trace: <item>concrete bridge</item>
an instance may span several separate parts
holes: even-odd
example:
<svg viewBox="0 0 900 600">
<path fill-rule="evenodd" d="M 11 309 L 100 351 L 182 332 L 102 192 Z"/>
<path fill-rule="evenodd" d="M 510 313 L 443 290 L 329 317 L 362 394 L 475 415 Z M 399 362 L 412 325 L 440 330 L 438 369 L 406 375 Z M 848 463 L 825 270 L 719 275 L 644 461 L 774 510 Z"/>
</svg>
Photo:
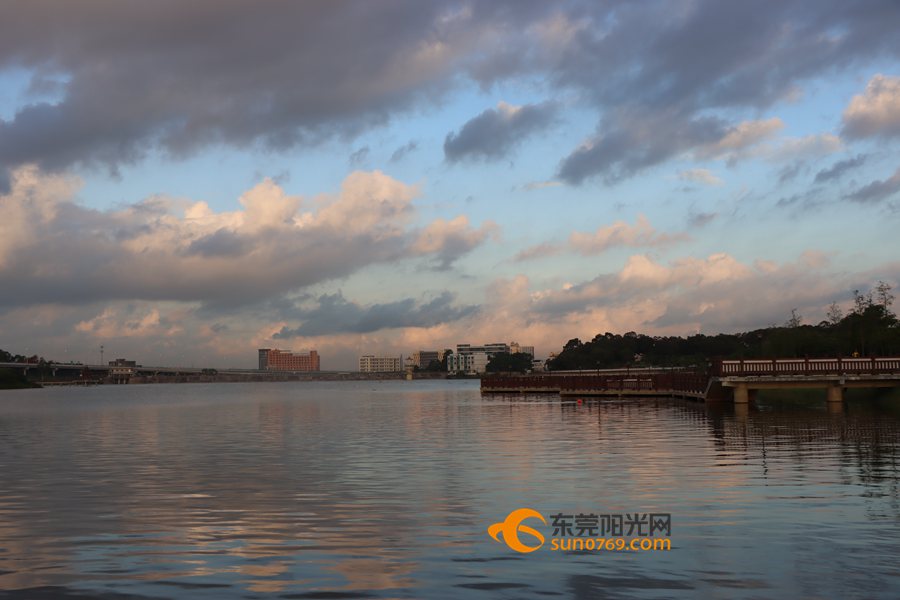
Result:
<svg viewBox="0 0 900 600">
<path fill-rule="evenodd" d="M 481 391 L 487 393 L 557 393 L 561 396 L 674 396 L 709 401 L 733 400 L 737 404 L 747 404 L 754 398 L 758 389 L 783 389 L 814 388 L 825 389 L 828 403 L 842 403 L 845 388 L 900 387 L 900 358 L 823 358 L 819 359 L 763 359 L 714 361 L 708 368 L 662 369 L 618 369 L 587 371 L 570 371 L 531 375 L 488 375 L 481 379 Z"/>
<path fill-rule="evenodd" d="M 710 400 L 729 395 L 718 391 L 729 391 L 735 403 L 745 404 L 752 400 L 759 389 L 783 389 L 814 388 L 825 389 L 827 402 L 842 402 L 844 390 L 850 388 L 900 387 L 900 358 L 823 358 L 819 359 L 763 359 L 719 361 L 713 365 L 707 396 Z"/>
</svg>

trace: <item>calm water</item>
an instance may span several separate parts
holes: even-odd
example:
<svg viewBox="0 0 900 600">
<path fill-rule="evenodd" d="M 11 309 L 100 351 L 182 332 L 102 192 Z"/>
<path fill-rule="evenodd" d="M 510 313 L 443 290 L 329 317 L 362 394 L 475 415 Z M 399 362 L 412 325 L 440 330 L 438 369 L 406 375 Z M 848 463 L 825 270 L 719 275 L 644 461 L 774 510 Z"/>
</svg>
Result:
<svg viewBox="0 0 900 600">
<path fill-rule="evenodd" d="M 481 397 L 476 382 L 357 382 L 351 383 L 118 386 L 0 392 L 0 598 L 548 598 L 900 598 L 900 411 L 889 403 L 853 402 L 836 415 L 817 403 L 738 412 L 674 400 L 561 403 L 558 398 Z M 671 552 L 553 552 L 547 546 L 530 554 L 518 554 L 487 536 L 486 528 L 522 506 L 544 514 L 658 512 L 672 514 Z"/>
</svg>

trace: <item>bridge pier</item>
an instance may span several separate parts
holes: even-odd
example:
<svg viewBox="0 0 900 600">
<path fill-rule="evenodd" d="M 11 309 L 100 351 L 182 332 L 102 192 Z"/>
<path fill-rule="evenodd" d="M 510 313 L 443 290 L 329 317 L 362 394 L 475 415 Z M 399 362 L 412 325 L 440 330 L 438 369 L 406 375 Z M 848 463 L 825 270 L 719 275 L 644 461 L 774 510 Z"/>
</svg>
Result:
<svg viewBox="0 0 900 600">
<path fill-rule="evenodd" d="M 747 384 L 741 383 L 734 387 L 733 394 L 733 400 L 735 404 L 747 404 L 752 401 L 756 400 L 757 389 L 750 389 Z"/>
<path fill-rule="evenodd" d="M 831 385 L 827 387 L 827 401 L 829 404 L 836 403 L 838 404 L 843 403 L 844 399 L 843 394 L 843 387 L 839 385 Z"/>
</svg>

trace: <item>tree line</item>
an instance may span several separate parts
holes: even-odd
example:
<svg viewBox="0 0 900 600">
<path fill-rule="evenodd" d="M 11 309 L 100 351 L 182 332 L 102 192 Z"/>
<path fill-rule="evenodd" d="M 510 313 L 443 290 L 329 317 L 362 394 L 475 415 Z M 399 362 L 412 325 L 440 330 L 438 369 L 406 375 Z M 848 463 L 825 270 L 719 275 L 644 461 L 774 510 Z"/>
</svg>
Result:
<svg viewBox="0 0 900 600">
<path fill-rule="evenodd" d="M 854 305 L 846 316 L 838 304 L 833 302 L 827 312 L 827 318 L 816 324 L 804 324 L 802 315 L 794 308 L 784 324 L 735 334 L 676 336 L 651 336 L 630 332 L 620 335 L 608 332 L 596 335 L 591 341 L 583 342 L 577 338 L 568 341 L 560 353 L 546 364 L 550 370 L 615 368 L 629 366 L 683 366 L 704 364 L 710 359 L 821 357 L 839 356 L 843 357 L 900 355 L 900 322 L 892 309 L 894 297 L 888 284 L 879 281 L 872 290 L 864 293 L 854 290 Z"/>
</svg>

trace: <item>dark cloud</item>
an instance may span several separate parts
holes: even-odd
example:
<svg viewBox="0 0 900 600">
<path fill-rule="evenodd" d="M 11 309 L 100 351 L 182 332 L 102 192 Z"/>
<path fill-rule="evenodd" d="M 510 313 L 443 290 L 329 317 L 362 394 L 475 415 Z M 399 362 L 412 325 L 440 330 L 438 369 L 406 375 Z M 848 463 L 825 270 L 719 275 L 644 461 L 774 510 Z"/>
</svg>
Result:
<svg viewBox="0 0 900 600">
<path fill-rule="evenodd" d="M 285 339 L 304 336 L 316 336 L 343 333 L 367 333 L 385 329 L 409 327 L 428 327 L 457 320 L 473 313 L 479 308 L 474 305 L 454 306 L 455 295 L 446 291 L 429 301 L 421 304 L 410 298 L 388 303 L 365 306 L 346 300 L 341 293 L 321 295 L 318 299 L 317 306 L 307 309 L 296 309 L 296 318 L 303 321 L 302 325 L 292 328 L 286 326 L 272 336 L 276 339 Z"/>
<path fill-rule="evenodd" d="M 877 180 L 845 196 L 846 199 L 854 202 L 867 204 L 880 202 L 892 196 L 900 191 L 900 167 L 892 176 L 884 180 Z"/>
<path fill-rule="evenodd" d="M 691 213 L 688 218 L 688 225 L 692 228 L 699 228 L 707 225 L 719 217 L 718 213 L 712 212 L 702 212 L 698 213 Z"/>
<path fill-rule="evenodd" d="M 900 4 L 894 0 L 766 0 L 738 3 L 715 0 L 680 0 L 632 3 L 449 0 L 445 2 L 394 0 L 383 2 L 198 0 L 193 2 L 11 0 L 0 4 L 0 68 L 23 68 L 32 74 L 31 91 L 45 95 L 0 122 L 0 170 L 32 162 L 53 171 L 77 164 L 115 169 L 157 151 L 179 157 L 212 145 L 280 149 L 337 138 L 345 140 L 407 112 L 441 105 L 449 91 L 471 79 L 486 90 L 515 76 L 546 83 L 556 98 L 563 93 L 592 105 L 601 116 L 592 139 L 565 158 L 559 170 L 570 184 L 596 177 L 613 182 L 706 142 L 732 125 L 711 116 L 763 110 L 796 91 L 805 82 L 830 73 L 900 56 L 896 35 Z M 546 104 L 528 107 L 515 125 L 500 119 L 496 110 L 484 113 L 447 139 L 446 158 L 497 158 L 549 117 Z M 873 77 L 862 104 L 844 114 L 847 135 L 897 135 L 897 119 L 874 110 L 885 97 L 897 101 L 897 80 Z"/>
<path fill-rule="evenodd" d="M 348 159 L 348 162 L 351 167 L 357 167 L 363 164 L 367 159 L 370 153 L 370 149 L 369 146 L 364 146 L 352 152 Z"/>
<path fill-rule="evenodd" d="M 778 173 L 778 184 L 784 184 L 794 180 L 802 172 L 807 170 L 807 165 L 805 161 L 796 161 L 789 164 L 780 169 Z"/>
<path fill-rule="evenodd" d="M 686 119 L 681 115 L 668 111 L 650 112 L 623 109 L 605 119 L 595 137 L 573 152 L 560 163 L 557 177 L 571 184 L 580 184 L 591 177 L 602 176 L 609 184 L 626 178 L 641 170 L 660 163 L 684 151 L 721 140 L 727 132 L 727 124 L 720 119 L 709 117 Z"/>
<path fill-rule="evenodd" d="M 244 238 L 234 232 L 224 228 L 220 228 L 213 233 L 199 238 L 191 242 L 184 254 L 188 256 L 195 255 L 207 257 L 237 257 L 246 253 L 251 245 L 251 241 Z"/>
<path fill-rule="evenodd" d="M 22 67 L 34 72 L 33 88 L 50 80 L 63 81 L 59 99 L 20 107 L 13 117 L 0 123 L 0 168 L 35 162 L 44 169 L 59 169 L 74 164 L 118 165 L 139 160 L 147 151 L 158 147 L 174 155 L 184 155 L 211 144 L 278 149 L 348 136 L 388 121 L 392 114 L 435 102 L 454 82 L 453 74 L 488 41 L 500 21 L 512 32 L 552 9 L 538 2 L 477 4 L 464 0 L 437 3 L 397 0 L 380 3 L 315 0 L 304 2 L 201 0 L 187 4 L 176 0 L 107 2 L 87 0 L 76 5 L 48 0 L 13 1 L 0 4 L 0 67 Z"/>
<path fill-rule="evenodd" d="M 859 65 L 863 60 L 900 56 L 893 25 L 900 20 L 900 4 L 892 0 L 866 0 L 855 4 L 837 0 L 766 0 L 749 4 L 704 0 L 693 2 L 625 3 L 607 10 L 605 22 L 594 12 L 563 42 L 549 70 L 558 85 L 581 89 L 604 114 L 593 137 L 562 161 L 558 174 L 569 183 L 577 184 L 595 176 L 612 183 L 706 142 L 726 123 L 715 123 L 709 116 L 711 110 L 764 109 L 793 93 L 799 84 L 828 72 Z"/>
<path fill-rule="evenodd" d="M 862 166 L 869 156 L 862 154 L 856 156 L 845 160 L 839 161 L 830 167 L 822 170 L 817 173 L 815 177 L 814 182 L 818 184 L 838 179 L 844 176 L 847 172 Z"/>
<path fill-rule="evenodd" d="M 555 105 L 547 103 L 527 105 L 516 107 L 501 103 L 497 108 L 486 110 L 463 125 L 459 132 L 448 134 L 443 145 L 446 159 L 452 162 L 469 159 L 494 160 L 504 158 L 510 150 L 527 137 L 549 126 L 553 121 L 556 110 Z"/>
<path fill-rule="evenodd" d="M 398 162 L 404 158 L 409 154 L 417 150 L 418 146 L 418 142 L 415 140 L 410 140 L 408 143 L 396 149 L 392 154 L 390 158 L 390 162 Z"/>
</svg>

